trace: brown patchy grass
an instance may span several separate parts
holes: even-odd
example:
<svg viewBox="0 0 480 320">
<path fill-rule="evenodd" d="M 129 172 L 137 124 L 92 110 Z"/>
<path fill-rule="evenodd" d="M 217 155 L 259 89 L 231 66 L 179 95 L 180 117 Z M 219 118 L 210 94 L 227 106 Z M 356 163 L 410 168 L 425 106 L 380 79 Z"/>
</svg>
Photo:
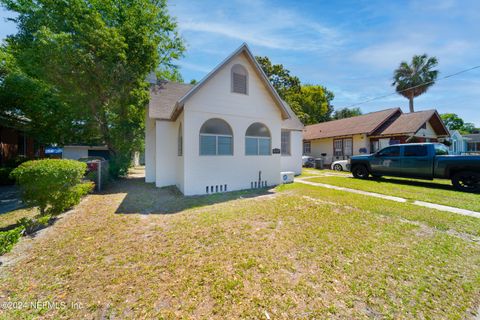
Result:
<svg viewBox="0 0 480 320">
<path fill-rule="evenodd" d="M 0 229 L 6 228 L 16 224 L 16 222 L 20 219 L 24 217 L 32 217 L 38 214 L 39 213 L 37 209 L 35 208 L 23 208 L 21 209 L 17 209 L 6 213 L 0 214 Z"/>
<path fill-rule="evenodd" d="M 43 317 L 48 319 L 69 318 L 218 318 L 266 318 L 265 311 L 272 319 L 353 318 L 470 318 L 480 303 L 480 246 L 472 240 L 480 224 L 474 219 L 450 214 L 448 218 L 434 210 L 424 209 L 415 216 L 409 211 L 414 210 L 410 204 L 397 204 L 356 195 L 295 184 L 277 188 L 276 193 L 262 192 L 242 192 L 204 197 L 183 198 L 170 189 L 157 189 L 132 178 L 120 182 L 107 193 L 88 196 L 75 210 L 38 236 L 28 248 L 17 247 L 7 258 L 23 255 L 22 259 L 0 271 L 1 282 L 0 301 L 37 301 L 76 302 L 82 304 L 83 308 L 0 310 L 0 317 L 7 319 Z M 433 219 L 416 219 L 421 216 L 437 217 L 442 221 L 443 230 L 433 227 Z"/>
</svg>

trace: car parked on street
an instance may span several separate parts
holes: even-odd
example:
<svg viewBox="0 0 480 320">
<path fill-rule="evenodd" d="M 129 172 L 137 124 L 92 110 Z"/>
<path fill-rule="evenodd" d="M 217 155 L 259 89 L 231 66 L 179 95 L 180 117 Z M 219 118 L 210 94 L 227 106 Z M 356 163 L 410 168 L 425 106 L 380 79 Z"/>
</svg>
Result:
<svg viewBox="0 0 480 320">
<path fill-rule="evenodd" d="M 438 143 L 414 143 L 408 144 L 393 145 L 382 149 L 375 153 L 370 155 L 353 156 L 351 159 L 351 169 L 352 173 L 355 178 L 365 179 L 372 175 L 373 177 L 390 176 L 424 179 L 431 180 L 435 178 L 450 179 L 454 187 L 459 190 L 473 192 L 480 192 L 480 156 L 457 156 L 449 155 L 448 149 L 445 145 Z"/>
<path fill-rule="evenodd" d="M 338 161 L 334 161 L 331 165 L 331 169 L 337 171 L 350 171 L 350 165 L 349 160 L 336 160 Z"/>
</svg>

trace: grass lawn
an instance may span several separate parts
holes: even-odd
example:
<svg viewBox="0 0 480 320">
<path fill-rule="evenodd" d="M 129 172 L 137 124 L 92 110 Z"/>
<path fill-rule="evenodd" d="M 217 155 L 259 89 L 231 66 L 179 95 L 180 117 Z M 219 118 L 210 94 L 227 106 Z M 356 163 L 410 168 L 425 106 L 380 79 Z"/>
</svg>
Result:
<svg viewBox="0 0 480 320">
<path fill-rule="evenodd" d="M 24 217 L 32 217 L 38 214 L 38 210 L 34 208 L 21 208 L 23 209 L 19 209 L 12 211 L 6 213 L 0 214 L 0 229 L 6 228 L 12 225 L 16 224 L 16 222 L 20 219 Z"/>
<path fill-rule="evenodd" d="M 330 176 L 308 179 L 309 181 L 318 182 L 344 187 L 373 192 L 394 196 L 402 197 L 411 200 L 418 200 L 466 209 L 480 212 L 480 195 L 471 193 L 461 192 L 454 189 L 449 180 L 442 180 L 438 179 L 433 181 L 427 181 L 411 179 L 393 178 L 370 179 L 366 180 L 355 179 L 350 176 L 346 177 L 338 177 Z"/>
<path fill-rule="evenodd" d="M 399 203 L 299 184 L 279 186 L 275 191 L 242 192 L 202 197 L 183 198 L 169 189 L 157 189 L 135 178 L 119 182 L 104 194 L 90 195 L 71 213 L 63 217 L 33 240 L 24 240 L 4 257 L 8 260 L 0 269 L 0 301 L 51 301 L 68 303 L 66 308 L 50 309 L 0 309 L 0 318 L 117 318 L 215 318 L 219 319 L 252 318 L 266 319 L 266 312 L 272 319 L 353 318 L 404 318 L 457 319 L 472 318 L 480 305 L 480 244 L 474 240 L 480 233 L 480 219 L 472 218 Z M 78 303 L 82 308 L 73 308 L 70 303 Z"/>
</svg>

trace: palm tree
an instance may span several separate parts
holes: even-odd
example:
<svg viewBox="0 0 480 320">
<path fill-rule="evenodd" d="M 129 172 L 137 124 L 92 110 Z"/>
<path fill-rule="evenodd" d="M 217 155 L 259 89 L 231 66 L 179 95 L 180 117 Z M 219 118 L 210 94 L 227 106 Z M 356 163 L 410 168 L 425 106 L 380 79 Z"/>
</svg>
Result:
<svg viewBox="0 0 480 320">
<path fill-rule="evenodd" d="M 394 74 L 392 86 L 396 86 L 396 92 L 409 100 L 409 104 L 410 112 L 414 112 L 414 106 L 413 102 L 414 98 L 426 92 L 430 86 L 434 84 L 439 72 L 438 70 L 432 70 L 439 63 L 435 57 L 429 57 L 425 54 L 422 55 L 414 55 L 410 64 L 404 61 L 400 63 L 400 65 L 394 72 Z"/>
</svg>

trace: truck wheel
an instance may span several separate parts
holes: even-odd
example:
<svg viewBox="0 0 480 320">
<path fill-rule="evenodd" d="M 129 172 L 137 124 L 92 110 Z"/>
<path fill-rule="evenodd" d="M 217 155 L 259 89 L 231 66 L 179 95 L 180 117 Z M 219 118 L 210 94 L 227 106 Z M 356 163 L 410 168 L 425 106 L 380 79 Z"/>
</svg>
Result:
<svg viewBox="0 0 480 320">
<path fill-rule="evenodd" d="M 452 178 L 452 183 L 453 185 L 457 190 L 471 192 L 480 192 L 480 173 L 473 172 L 469 171 L 463 171 L 461 172 L 455 173 Z"/>
<path fill-rule="evenodd" d="M 363 179 L 367 179 L 369 177 L 369 173 L 365 165 L 357 165 L 352 168 L 352 173 L 355 178 Z"/>
</svg>

